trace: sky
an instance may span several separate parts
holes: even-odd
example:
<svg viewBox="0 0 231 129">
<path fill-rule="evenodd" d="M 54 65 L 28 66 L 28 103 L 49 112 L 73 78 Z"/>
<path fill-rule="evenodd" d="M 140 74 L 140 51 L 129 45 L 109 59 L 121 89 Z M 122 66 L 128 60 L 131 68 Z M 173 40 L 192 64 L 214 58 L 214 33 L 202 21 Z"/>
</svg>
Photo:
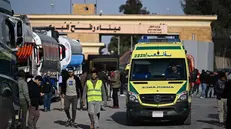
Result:
<svg viewBox="0 0 231 129">
<path fill-rule="evenodd" d="M 125 3 L 127 1 L 126 0 L 9 0 L 11 1 L 12 9 L 14 9 L 15 13 L 18 14 L 70 14 L 70 5 L 71 1 L 73 2 L 71 3 L 83 3 L 86 1 L 86 3 L 96 3 L 97 1 L 97 12 L 99 12 L 102 10 L 103 14 L 120 14 L 119 11 L 119 6 Z M 181 7 L 180 2 L 180 0 L 142 0 L 143 6 L 148 8 L 146 9 L 152 13 L 155 13 L 165 15 L 182 15 L 184 14 Z M 102 42 L 108 44 L 110 40 L 110 36 L 106 36 L 102 37 Z M 52 10 L 51 6 L 52 2 L 54 4 L 54 8 Z"/>
</svg>

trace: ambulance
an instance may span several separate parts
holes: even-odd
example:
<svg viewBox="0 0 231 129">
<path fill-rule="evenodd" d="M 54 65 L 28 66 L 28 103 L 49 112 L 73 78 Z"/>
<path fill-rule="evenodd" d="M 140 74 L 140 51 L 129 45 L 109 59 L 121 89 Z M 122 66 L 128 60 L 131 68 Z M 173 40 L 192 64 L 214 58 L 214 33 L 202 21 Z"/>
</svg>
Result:
<svg viewBox="0 0 231 129">
<path fill-rule="evenodd" d="M 128 92 L 126 102 L 127 109 L 126 110 L 126 121 L 128 125 L 135 125 L 141 122 L 154 122 L 173 121 L 181 124 L 190 125 L 191 123 L 191 105 L 190 86 L 189 82 L 190 78 L 188 62 L 186 52 L 182 43 L 177 35 L 169 35 L 165 36 L 152 36 L 148 37 L 146 36 L 137 43 L 132 53 L 130 64 L 129 76 L 128 81 Z"/>
</svg>

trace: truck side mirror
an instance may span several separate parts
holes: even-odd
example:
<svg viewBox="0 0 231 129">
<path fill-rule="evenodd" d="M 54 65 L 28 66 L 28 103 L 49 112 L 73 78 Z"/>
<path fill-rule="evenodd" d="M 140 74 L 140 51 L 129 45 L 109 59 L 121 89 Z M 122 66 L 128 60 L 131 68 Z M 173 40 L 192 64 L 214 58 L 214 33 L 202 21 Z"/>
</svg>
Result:
<svg viewBox="0 0 231 129">
<path fill-rule="evenodd" d="M 23 25 L 21 20 L 18 20 L 17 25 L 17 38 L 16 45 L 19 45 L 23 43 L 23 26 L 22 28 Z"/>
</svg>

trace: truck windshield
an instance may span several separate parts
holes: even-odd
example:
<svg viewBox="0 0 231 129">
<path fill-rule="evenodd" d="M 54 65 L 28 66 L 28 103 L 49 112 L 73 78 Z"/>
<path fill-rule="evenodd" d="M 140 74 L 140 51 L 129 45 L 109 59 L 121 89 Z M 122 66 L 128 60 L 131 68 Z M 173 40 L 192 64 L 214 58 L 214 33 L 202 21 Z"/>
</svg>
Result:
<svg viewBox="0 0 231 129">
<path fill-rule="evenodd" d="M 187 79 L 186 64 L 187 59 L 186 61 L 184 58 L 167 58 L 163 59 L 135 59 L 132 61 L 131 74 L 130 80 L 133 81 L 148 81 L 167 80 L 185 80 Z"/>
</svg>

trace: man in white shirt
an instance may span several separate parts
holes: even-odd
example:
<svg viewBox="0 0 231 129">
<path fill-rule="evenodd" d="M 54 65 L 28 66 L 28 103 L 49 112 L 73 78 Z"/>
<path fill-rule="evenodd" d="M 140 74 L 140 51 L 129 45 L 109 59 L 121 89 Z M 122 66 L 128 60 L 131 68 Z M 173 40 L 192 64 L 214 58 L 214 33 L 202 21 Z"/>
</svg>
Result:
<svg viewBox="0 0 231 129">
<path fill-rule="evenodd" d="M 77 104 L 78 96 L 82 96 L 82 88 L 81 83 L 78 77 L 74 75 L 74 70 L 72 69 L 70 69 L 68 70 L 69 74 L 69 78 L 63 79 L 62 88 L 63 89 L 61 94 L 63 95 L 61 96 L 65 96 L 64 99 L 64 109 L 68 119 L 66 125 L 67 126 L 77 126 L 77 124 L 75 122 L 76 114 Z M 70 108 L 70 104 L 72 104 L 72 118 L 71 118 L 69 110 Z"/>
</svg>

